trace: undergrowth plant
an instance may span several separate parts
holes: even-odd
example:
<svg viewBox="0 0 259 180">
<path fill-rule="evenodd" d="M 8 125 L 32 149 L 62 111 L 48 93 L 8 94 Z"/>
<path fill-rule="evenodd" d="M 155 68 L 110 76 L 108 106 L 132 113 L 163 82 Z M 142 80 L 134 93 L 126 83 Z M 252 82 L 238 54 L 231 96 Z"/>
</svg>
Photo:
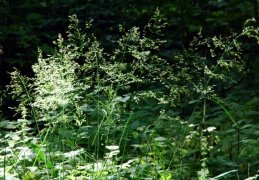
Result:
<svg viewBox="0 0 259 180">
<path fill-rule="evenodd" d="M 122 36 L 118 41 L 117 48 L 110 53 L 106 53 L 94 35 L 87 33 L 93 22 L 86 22 L 83 27 L 75 15 L 69 16 L 70 22 L 66 36 L 59 35 L 55 42 L 56 50 L 52 55 L 45 55 L 40 49 L 37 63 L 33 65 L 34 77 L 29 78 L 24 76 L 17 70 L 11 73 L 11 94 L 20 103 L 16 109 L 21 118 L 16 122 L 3 121 L 0 127 L 6 129 L 2 132 L 1 141 L 0 162 L 1 166 L 0 173 L 4 178 L 23 179 L 157 179 L 165 180 L 174 179 L 204 179 L 224 177 L 234 172 L 241 172 L 230 177 L 248 177 L 241 170 L 233 170 L 224 162 L 229 152 L 240 166 L 243 162 L 249 162 L 249 177 L 257 171 L 251 157 L 243 157 L 247 154 L 259 154 L 252 151 L 252 145 L 255 141 L 246 148 L 239 143 L 253 138 L 244 130 L 251 127 L 243 120 L 239 120 L 240 116 L 249 117 L 243 114 L 238 114 L 240 107 L 227 104 L 228 100 L 221 97 L 221 91 L 237 86 L 246 68 L 246 62 L 242 51 L 245 38 L 254 38 L 259 43 L 259 31 L 253 25 L 253 20 L 247 21 L 242 32 L 225 37 L 203 38 L 201 33 L 193 40 L 188 48 L 176 53 L 163 56 L 163 46 L 165 42 L 162 29 L 167 25 L 157 10 L 144 28 L 134 27 L 128 30 L 120 26 Z M 238 150 L 232 150 L 236 144 L 225 144 L 225 134 L 237 136 Z"/>
</svg>

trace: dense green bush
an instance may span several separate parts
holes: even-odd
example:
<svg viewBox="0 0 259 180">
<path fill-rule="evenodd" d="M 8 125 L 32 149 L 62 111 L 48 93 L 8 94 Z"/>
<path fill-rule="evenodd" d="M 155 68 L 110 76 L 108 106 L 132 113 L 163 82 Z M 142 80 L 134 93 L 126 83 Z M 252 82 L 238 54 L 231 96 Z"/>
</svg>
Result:
<svg viewBox="0 0 259 180">
<path fill-rule="evenodd" d="M 11 73 L 11 81 L 12 96 L 20 103 L 16 110 L 22 117 L 15 122 L 2 121 L 0 127 L 4 129 L 1 133 L 2 150 L 0 152 L 0 175 L 12 179 L 120 179 L 205 179 L 210 177 L 243 178 L 256 174 L 258 152 L 252 146 L 257 146 L 255 122 L 251 119 L 256 115 L 256 104 L 258 97 L 243 106 L 231 98 L 232 92 L 227 98 L 221 97 L 221 91 L 237 85 L 246 68 L 245 55 L 242 51 L 246 38 L 251 38 L 259 42 L 259 31 L 253 26 L 254 20 L 247 21 L 241 33 L 223 37 L 203 38 L 201 33 L 191 41 L 190 48 L 165 56 L 163 48 L 164 42 L 163 29 L 166 25 L 157 10 L 142 31 L 137 27 L 126 30 L 122 25 L 119 30 L 125 34 L 117 41 L 117 46 L 110 54 L 105 51 L 95 36 L 88 32 L 91 27 L 91 22 L 86 22 L 83 29 L 75 15 L 71 16 L 66 38 L 60 35 L 55 43 L 56 49 L 52 55 L 45 55 L 39 50 L 38 61 L 33 66 L 34 77 L 25 77 L 17 70 Z M 247 109 L 251 110 L 249 114 L 244 114 Z M 252 118 L 246 123 L 246 118 Z"/>
</svg>

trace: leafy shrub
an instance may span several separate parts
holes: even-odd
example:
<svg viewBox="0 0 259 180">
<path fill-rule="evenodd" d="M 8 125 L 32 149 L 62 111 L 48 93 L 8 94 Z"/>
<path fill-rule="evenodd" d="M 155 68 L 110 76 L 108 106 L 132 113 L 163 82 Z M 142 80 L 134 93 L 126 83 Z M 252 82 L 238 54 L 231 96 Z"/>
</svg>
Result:
<svg viewBox="0 0 259 180">
<path fill-rule="evenodd" d="M 141 179 L 145 178 L 158 179 L 190 179 L 198 175 L 198 179 L 205 179 L 218 173 L 217 168 L 214 172 L 210 170 L 210 165 L 216 164 L 212 161 L 220 157 L 221 153 L 226 154 L 224 133 L 241 131 L 244 125 L 233 117 L 221 97 L 219 92 L 225 87 L 235 86 L 245 68 L 242 51 L 242 42 L 245 37 L 252 37 L 258 41 L 258 30 L 251 25 L 252 21 L 248 21 L 242 32 L 228 37 L 216 37 L 203 39 L 201 35 L 193 40 L 189 49 L 184 50 L 180 53 L 173 54 L 168 58 L 163 58 L 163 41 L 162 30 L 166 24 L 162 22 L 158 10 L 144 29 L 134 27 L 127 31 L 121 26 L 121 31 L 125 33 L 118 41 L 118 47 L 110 54 L 105 53 L 100 44 L 93 35 L 86 33 L 91 26 L 91 22 L 87 22 L 84 29 L 80 29 L 79 21 L 75 15 L 71 16 L 66 40 L 60 35 L 55 43 L 57 48 L 54 54 L 46 56 L 39 50 L 38 62 L 32 66 L 35 77 L 29 78 L 21 75 L 17 70 L 11 73 L 12 82 L 10 86 L 13 90 L 12 95 L 20 102 L 16 112 L 20 112 L 23 119 L 17 122 L 18 132 L 14 135 L 9 132 L 5 132 L 5 150 L 1 151 L 4 167 L 8 167 L 8 174 L 21 178 L 30 179 L 31 176 L 39 178 L 56 178 L 60 176 L 72 179 L 77 178 L 104 179 Z M 230 118 L 230 123 L 220 124 L 211 120 L 221 117 L 222 109 L 227 116 L 223 115 L 219 121 Z M 36 138 L 32 136 L 34 125 L 37 129 Z M 21 147 L 26 148 L 26 153 L 21 154 Z M 239 151 L 230 153 L 242 156 Z M 219 172 L 226 172 L 228 169 L 220 169 Z M 216 163 L 224 164 L 219 158 Z M 12 159 L 6 163 L 5 157 Z M 215 147 L 221 150 L 218 153 Z M 251 147 L 244 150 L 250 151 Z"/>
</svg>

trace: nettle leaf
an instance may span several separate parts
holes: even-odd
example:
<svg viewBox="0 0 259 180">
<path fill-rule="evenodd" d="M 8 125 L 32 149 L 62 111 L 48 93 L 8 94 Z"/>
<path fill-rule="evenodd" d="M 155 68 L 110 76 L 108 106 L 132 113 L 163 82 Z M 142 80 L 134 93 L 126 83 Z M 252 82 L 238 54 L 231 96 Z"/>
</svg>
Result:
<svg viewBox="0 0 259 180">
<path fill-rule="evenodd" d="M 5 137 L 5 138 L 9 138 L 14 141 L 10 141 L 8 142 L 13 144 L 14 142 L 15 144 L 15 141 L 19 141 L 21 138 L 18 134 L 13 132 L 9 132 Z"/>
<path fill-rule="evenodd" d="M 120 96 L 115 98 L 114 101 L 121 102 L 125 103 L 126 102 L 132 97 L 128 95 L 127 95 L 123 97 Z"/>
<path fill-rule="evenodd" d="M 9 130 L 13 129 L 16 129 L 18 125 L 17 124 L 17 123 L 6 120 L 2 121 L 0 123 L 0 130 L 1 128 L 6 129 L 11 129 Z"/>
<path fill-rule="evenodd" d="M 167 140 L 167 138 L 161 137 L 157 137 L 153 139 L 155 140 L 153 141 L 162 142 Z"/>
</svg>

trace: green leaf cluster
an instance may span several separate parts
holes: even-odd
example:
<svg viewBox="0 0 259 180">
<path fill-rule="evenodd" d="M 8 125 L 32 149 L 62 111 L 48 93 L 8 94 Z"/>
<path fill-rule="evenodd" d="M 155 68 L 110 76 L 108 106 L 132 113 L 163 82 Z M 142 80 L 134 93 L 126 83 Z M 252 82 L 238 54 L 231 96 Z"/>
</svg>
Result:
<svg viewBox="0 0 259 180">
<path fill-rule="evenodd" d="M 18 70 L 11 73 L 11 85 L 13 97 L 19 102 L 17 110 L 25 120 L 20 122 L 20 131 L 15 134 L 6 132 L 4 143 L 18 142 L 6 145 L 13 148 L 9 153 L 3 152 L 6 156 L 17 157 L 8 162 L 1 163 L 8 166 L 8 171 L 25 178 L 35 175 L 42 178 L 63 176 L 72 179 L 78 178 L 107 179 L 141 179 L 145 178 L 156 179 L 191 179 L 195 176 L 199 179 L 206 179 L 228 171 L 228 167 L 240 168 L 241 174 L 248 161 L 253 167 L 259 162 L 249 162 L 259 154 L 251 146 L 259 144 L 252 138 L 257 135 L 253 120 L 249 124 L 246 118 L 252 118 L 256 116 L 258 98 L 248 102 L 243 108 L 238 104 L 238 100 L 232 97 L 223 98 L 221 91 L 238 87 L 240 79 L 245 74 L 246 64 L 243 51 L 246 37 L 258 41 L 259 35 L 258 29 L 251 24 L 253 20 L 247 22 L 240 34 L 234 34 L 224 37 L 203 38 L 201 34 L 194 38 L 189 48 L 163 57 L 165 41 L 163 30 L 166 26 L 158 9 L 144 28 L 134 27 L 128 30 L 121 26 L 122 37 L 117 41 L 117 46 L 111 53 L 107 53 L 94 35 L 88 32 L 92 22 L 88 20 L 82 28 L 76 15 L 69 16 L 70 22 L 66 37 L 59 35 L 55 42 L 56 48 L 54 53 L 46 56 L 39 50 L 38 61 L 33 66 L 34 77 L 29 78 L 21 75 Z M 24 143 L 31 157 L 18 155 L 19 145 Z M 29 170 L 28 166 L 37 167 L 41 169 L 35 174 Z M 33 132 L 37 134 L 38 142 L 30 136 Z M 37 126 L 37 131 L 26 128 Z M 24 168 L 24 174 L 19 170 L 20 166 Z M 11 128 L 2 123 L 3 127 Z M 11 166 L 10 161 L 16 162 Z M 27 138 L 25 142 L 21 137 Z M 245 147 L 245 142 L 250 144 Z"/>
</svg>

